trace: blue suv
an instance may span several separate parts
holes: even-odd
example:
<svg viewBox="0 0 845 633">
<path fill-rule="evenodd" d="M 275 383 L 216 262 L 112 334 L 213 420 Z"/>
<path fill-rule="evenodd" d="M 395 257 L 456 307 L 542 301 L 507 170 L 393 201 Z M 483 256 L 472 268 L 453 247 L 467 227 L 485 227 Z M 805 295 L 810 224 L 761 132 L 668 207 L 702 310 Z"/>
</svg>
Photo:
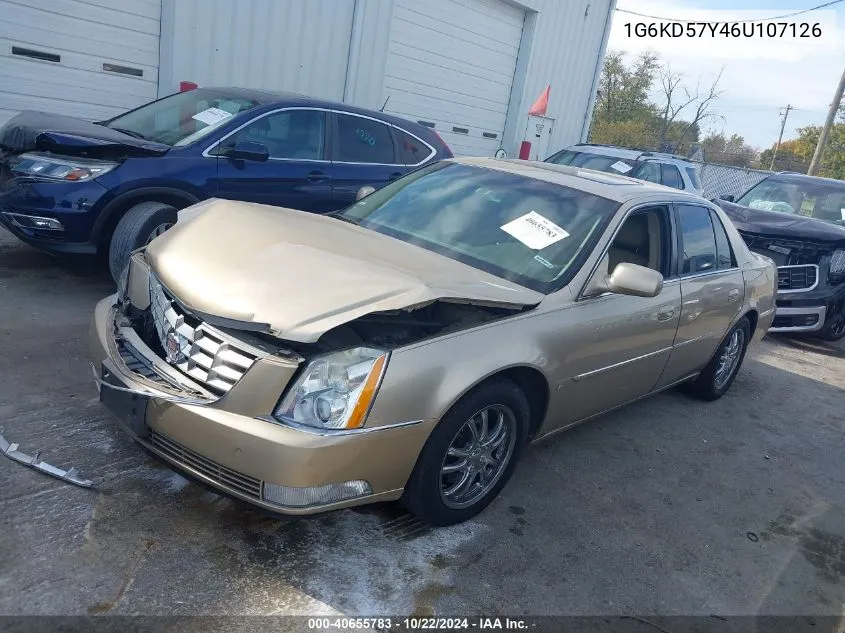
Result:
<svg viewBox="0 0 845 633">
<path fill-rule="evenodd" d="M 143 246 L 176 222 L 178 210 L 211 197 L 236 199 L 323 213 L 339 210 L 353 202 L 361 186 L 379 187 L 424 164 L 453 156 L 447 145 L 428 127 L 383 113 L 300 96 L 234 88 L 202 88 L 167 96 L 107 121 L 93 123 L 68 117 L 34 112 L 22 112 L 0 129 L 0 223 L 24 242 L 53 253 L 107 254 L 112 275 L 117 279 L 132 250 Z"/>
</svg>

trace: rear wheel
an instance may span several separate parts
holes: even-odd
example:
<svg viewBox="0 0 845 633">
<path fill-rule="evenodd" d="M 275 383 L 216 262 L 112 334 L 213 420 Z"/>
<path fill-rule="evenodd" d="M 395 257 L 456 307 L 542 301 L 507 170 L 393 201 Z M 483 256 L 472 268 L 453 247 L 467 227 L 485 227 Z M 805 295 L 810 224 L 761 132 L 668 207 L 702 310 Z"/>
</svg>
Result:
<svg viewBox="0 0 845 633">
<path fill-rule="evenodd" d="M 405 490 L 403 501 L 411 512 L 433 525 L 450 525 L 464 521 L 478 514 L 495 498 L 511 476 L 518 457 L 526 442 L 529 413 L 528 401 L 522 391 L 509 380 L 502 379 L 485 383 L 462 398 L 446 415 L 432 433 L 419 457 Z"/>
<path fill-rule="evenodd" d="M 132 251 L 145 246 L 175 224 L 177 219 L 177 208 L 161 202 L 149 201 L 137 204 L 129 209 L 116 226 L 109 245 L 109 268 L 113 279 L 117 282 L 124 268 L 128 265 Z"/>
<path fill-rule="evenodd" d="M 748 317 L 743 317 L 731 330 L 719 346 L 708 364 L 696 379 L 684 385 L 684 390 L 689 394 L 700 399 L 710 401 L 718 399 L 727 392 L 735 378 L 743 361 L 750 339 L 751 329 Z"/>
</svg>

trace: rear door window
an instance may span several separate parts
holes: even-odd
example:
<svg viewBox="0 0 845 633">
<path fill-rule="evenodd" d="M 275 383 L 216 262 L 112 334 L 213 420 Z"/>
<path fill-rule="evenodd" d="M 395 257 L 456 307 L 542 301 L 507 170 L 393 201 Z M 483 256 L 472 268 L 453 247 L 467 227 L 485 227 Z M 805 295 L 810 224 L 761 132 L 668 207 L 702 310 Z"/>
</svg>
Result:
<svg viewBox="0 0 845 633">
<path fill-rule="evenodd" d="M 677 189 L 684 189 L 684 185 L 679 170 L 673 165 L 665 163 L 661 165 L 662 173 L 662 184 Z"/>
<path fill-rule="evenodd" d="M 660 164 L 652 161 L 648 161 L 640 164 L 640 167 L 633 173 L 633 177 L 643 180 L 659 184 L 662 182 L 661 177 Z"/>
<path fill-rule="evenodd" d="M 717 245 L 709 208 L 695 205 L 676 204 L 682 249 L 681 274 L 688 275 L 715 270 L 717 265 Z"/>
<path fill-rule="evenodd" d="M 335 160 L 339 162 L 380 164 L 395 164 L 394 146 L 388 125 L 372 119 L 344 114 L 337 114 L 337 142 L 338 151 Z"/>
<path fill-rule="evenodd" d="M 736 266 L 735 259 L 727 234 L 721 221 L 715 213 L 711 210 L 711 219 L 716 240 L 717 258 L 717 268 L 722 270 L 732 268 Z"/>
</svg>

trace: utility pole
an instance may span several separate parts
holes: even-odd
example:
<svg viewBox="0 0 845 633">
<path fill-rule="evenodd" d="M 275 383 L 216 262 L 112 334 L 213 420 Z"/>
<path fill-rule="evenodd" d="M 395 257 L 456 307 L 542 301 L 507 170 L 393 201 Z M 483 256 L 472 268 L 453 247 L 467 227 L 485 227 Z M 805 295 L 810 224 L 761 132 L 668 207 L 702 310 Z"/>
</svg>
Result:
<svg viewBox="0 0 845 633">
<path fill-rule="evenodd" d="M 822 157 L 827 138 L 834 122 L 835 116 L 843 97 L 843 92 L 845 92 L 845 72 L 844 70 L 835 93 L 833 101 L 830 106 L 828 114 L 812 159 L 807 174 L 811 176 L 815 174 Z"/>
<path fill-rule="evenodd" d="M 791 109 L 795 109 L 788 103 L 783 114 L 782 123 L 778 139 L 775 147 L 773 152 L 772 159 L 770 164 L 769 171 L 773 171 L 774 167 L 775 160 L 781 143 L 788 115 Z"/>
</svg>

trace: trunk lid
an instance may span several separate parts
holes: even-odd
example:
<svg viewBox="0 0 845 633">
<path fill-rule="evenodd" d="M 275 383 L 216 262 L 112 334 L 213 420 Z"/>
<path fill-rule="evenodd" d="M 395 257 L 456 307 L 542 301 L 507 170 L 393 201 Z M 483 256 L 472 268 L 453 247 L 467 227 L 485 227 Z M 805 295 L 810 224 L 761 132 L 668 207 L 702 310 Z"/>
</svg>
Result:
<svg viewBox="0 0 845 633">
<path fill-rule="evenodd" d="M 47 151 L 63 155 L 93 158 L 117 159 L 135 156 L 159 156 L 164 154 L 171 148 L 167 145 L 140 139 L 94 123 L 70 117 L 26 110 L 10 120 L 0 131 L 0 150 L 5 155 L 22 153 L 28 151 Z"/>
<path fill-rule="evenodd" d="M 370 313 L 394 310 L 409 310 L 438 300 L 479 305 L 521 308 L 538 304 L 544 295 L 433 252 L 337 219 L 288 209 L 241 202 L 210 200 L 183 211 L 178 224 L 149 245 L 145 255 L 156 276 L 187 308 L 202 315 L 211 315 L 250 324 L 287 340 L 310 343 L 329 330 Z"/>
</svg>

